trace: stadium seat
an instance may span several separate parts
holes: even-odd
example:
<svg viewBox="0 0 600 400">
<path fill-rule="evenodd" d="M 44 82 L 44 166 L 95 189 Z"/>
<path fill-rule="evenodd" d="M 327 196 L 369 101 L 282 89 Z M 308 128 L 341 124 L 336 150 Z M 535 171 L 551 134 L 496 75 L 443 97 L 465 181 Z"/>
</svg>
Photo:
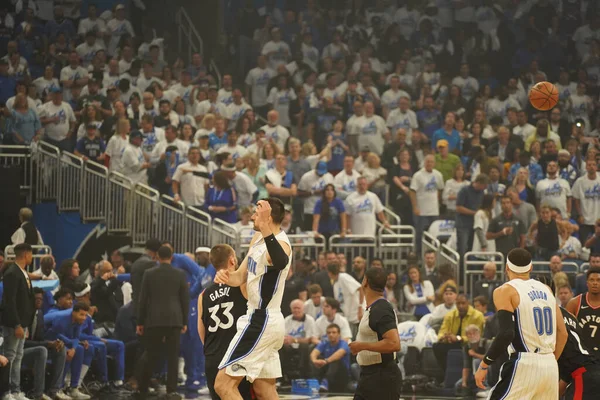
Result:
<svg viewBox="0 0 600 400">
<path fill-rule="evenodd" d="M 439 365 L 432 348 L 430 347 L 426 347 L 421 350 L 421 367 L 422 373 L 431 378 L 440 379 L 440 381 L 443 376 L 443 372 Z"/>
</svg>

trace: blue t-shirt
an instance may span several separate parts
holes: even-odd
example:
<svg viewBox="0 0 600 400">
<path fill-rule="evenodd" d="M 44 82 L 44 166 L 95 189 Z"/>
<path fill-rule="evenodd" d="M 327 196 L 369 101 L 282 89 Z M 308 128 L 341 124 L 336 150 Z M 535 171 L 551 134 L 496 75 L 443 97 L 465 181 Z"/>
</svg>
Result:
<svg viewBox="0 0 600 400">
<path fill-rule="evenodd" d="M 342 360 L 348 371 L 350 368 L 350 350 L 348 345 L 345 341 L 340 339 L 336 345 L 332 344 L 327 340 L 323 340 L 317 345 L 315 349 L 319 351 L 323 359 L 329 358 L 333 354 L 340 349 L 345 349 L 346 353 L 342 359 Z"/>
<path fill-rule="evenodd" d="M 429 314 L 430 312 L 429 308 L 424 304 L 420 304 L 415 307 L 414 311 L 414 315 L 419 316 L 423 316 Z M 424 297 L 423 290 L 421 284 L 414 284 L 415 291 L 419 297 Z"/>
<path fill-rule="evenodd" d="M 87 136 L 86 136 L 77 141 L 76 148 L 77 151 L 87 157 L 91 160 L 97 162 L 98 157 L 105 152 L 106 146 L 104 140 L 98 137 L 91 139 Z"/>
<path fill-rule="evenodd" d="M 329 205 L 329 218 L 325 219 L 321 217 L 319 221 L 319 225 L 318 229 L 319 233 L 330 233 L 335 234 L 341 232 L 340 219 L 340 214 L 345 212 L 344 202 L 338 198 L 334 198 L 332 202 Z M 320 199 L 315 203 L 314 214 L 312 215 L 321 215 L 322 207 L 322 200 Z"/>
<path fill-rule="evenodd" d="M 461 140 L 459 132 L 454 128 L 449 136 L 446 131 L 442 127 L 434 132 L 432 140 L 432 148 L 437 150 L 437 144 L 438 140 L 442 140 L 443 139 L 448 141 L 449 145 L 449 151 L 451 152 L 457 149 L 461 150 Z"/>
<path fill-rule="evenodd" d="M 227 133 L 224 133 L 224 134 L 220 139 L 214 132 L 209 134 L 209 146 L 212 150 L 216 151 L 220 148 L 228 144 L 228 137 Z"/>
<path fill-rule="evenodd" d="M 233 224 L 237 222 L 237 210 L 234 209 L 223 212 L 218 212 L 208 211 L 209 206 L 223 206 L 229 208 L 237 204 L 234 198 L 234 189 L 232 188 L 221 190 L 217 190 L 217 187 L 212 187 L 207 191 L 204 206 L 211 216 L 213 218 L 219 218 L 226 222 Z"/>
<path fill-rule="evenodd" d="M 431 139 L 436 131 L 440 129 L 442 120 L 440 111 L 434 109 L 430 111 L 424 109 L 417 112 L 418 123 L 421 128 L 422 132 L 424 133 Z"/>
<path fill-rule="evenodd" d="M 328 163 L 328 171 L 341 171 L 343 168 L 343 164 L 346 153 L 343 147 L 339 145 L 334 145 L 331 150 L 331 159 Z M 346 144 L 346 135 L 342 133 L 339 135 L 335 135 L 332 131 L 328 136 L 332 138 L 332 141 L 339 140 Z"/>
</svg>

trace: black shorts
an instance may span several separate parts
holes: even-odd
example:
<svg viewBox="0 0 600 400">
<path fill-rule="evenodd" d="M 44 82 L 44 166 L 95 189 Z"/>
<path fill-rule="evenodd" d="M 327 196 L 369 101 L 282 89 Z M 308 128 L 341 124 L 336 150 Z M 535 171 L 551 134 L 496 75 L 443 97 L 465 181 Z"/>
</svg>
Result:
<svg viewBox="0 0 600 400">
<path fill-rule="evenodd" d="M 393 362 L 384 365 L 376 365 L 361 367 L 360 377 L 354 398 L 354 400 L 399 400 L 402 386 L 402 376 L 397 364 Z"/>
<path fill-rule="evenodd" d="M 573 373 L 573 381 L 568 390 L 565 397 L 566 399 L 581 400 L 596 400 L 600 398 L 600 365 L 594 365 L 585 367 Z M 581 373 L 584 369 L 585 372 Z"/>
<path fill-rule="evenodd" d="M 207 382 L 207 386 L 210 392 L 211 400 L 220 400 L 220 398 L 215 391 L 214 388 L 216 377 L 219 371 L 218 367 L 223 358 L 224 354 L 221 356 L 207 356 L 205 359 L 205 373 Z M 238 388 L 241 395 L 244 400 L 252 400 L 250 388 L 251 384 L 244 378 L 240 383 Z"/>
</svg>

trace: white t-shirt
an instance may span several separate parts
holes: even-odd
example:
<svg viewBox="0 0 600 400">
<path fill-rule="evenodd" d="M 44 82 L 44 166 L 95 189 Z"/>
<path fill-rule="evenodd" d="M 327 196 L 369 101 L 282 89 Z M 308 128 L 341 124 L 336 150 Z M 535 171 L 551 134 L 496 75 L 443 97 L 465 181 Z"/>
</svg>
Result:
<svg viewBox="0 0 600 400">
<path fill-rule="evenodd" d="M 448 210 L 456 211 L 456 199 L 451 200 L 448 198 L 452 195 L 457 196 L 461 188 L 470 184 L 470 182 L 465 180 L 458 182 L 452 178 L 445 182 L 445 184 L 442 196 L 442 202 L 446 205 Z"/>
<path fill-rule="evenodd" d="M 350 328 L 348 320 L 343 314 L 336 313 L 332 322 L 324 315 L 322 315 L 316 319 L 317 336 L 319 340 L 325 340 L 327 335 L 327 327 L 331 324 L 337 324 L 340 328 L 340 338 L 345 339 L 352 338 L 352 334 Z"/>
<path fill-rule="evenodd" d="M 394 91 L 391 88 L 383 93 L 381 100 L 382 106 L 387 107 L 390 111 L 398 108 L 399 98 L 404 97 L 410 99 L 410 95 L 406 92 L 402 90 Z"/>
<path fill-rule="evenodd" d="M 478 81 L 474 78 L 470 76 L 464 78 L 461 76 L 456 76 L 452 81 L 452 85 L 457 85 L 461 90 L 461 94 L 463 98 L 467 101 L 469 101 L 478 93 L 479 89 L 479 85 Z"/>
<path fill-rule="evenodd" d="M 79 21 L 78 34 L 84 37 L 87 32 L 92 31 L 97 33 L 100 32 L 102 33 L 106 31 L 106 25 L 104 20 L 99 18 L 92 20 L 89 18 L 85 18 Z"/>
<path fill-rule="evenodd" d="M 59 88 L 60 84 L 57 78 L 51 78 L 50 80 L 46 80 L 43 76 L 34 80 L 33 83 L 36 86 L 38 94 L 41 98 L 43 96 L 44 92 L 48 92 L 50 88 Z"/>
<path fill-rule="evenodd" d="M 121 166 L 121 159 L 126 147 L 129 143 L 129 137 L 127 136 L 123 139 L 120 135 L 114 134 L 109 140 L 105 153 L 107 155 L 110 157 L 109 171 L 121 172 L 120 168 Z"/>
<path fill-rule="evenodd" d="M 89 75 L 88 70 L 81 66 L 74 68 L 70 66 L 66 66 L 61 70 L 60 77 L 60 83 L 68 80 L 72 80 L 74 81 L 80 79 L 87 78 Z M 72 97 L 71 92 L 71 88 L 64 88 L 63 92 L 64 100 L 69 101 Z"/>
<path fill-rule="evenodd" d="M 247 110 L 251 110 L 252 108 L 250 105 L 242 101 L 239 105 L 232 102 L 226 107 L 227 117 L 229 120 L 229 129 L 234 129 L 238 121 L 243 115 Z"/>
<path fill-rule="evenodd" d="M 590 49 L 590 44 L 593 39 L 600 40 L 600 29 L 592 30 L 589 24 L 581 26 L 574 32 L 573 36 L 573 40 L 575 43 L 578 54 L 582 58 L 589 53 Z"/>
<path fill-rule="evenodd" d="M 581 212 L 584 218 L 584 225 L 594 225 L 596 221 L 600 216 L 600 174 L 597 173 L 594 180 L 589 179 L 587 174 L 577 179 L 572 188 L 572 196 L 580 201 Z"/>
<path fill-rule="evenodd" d="M 267 91 L 270 80 L 277 75 L 275 71 L 269 68 L 261 69 L 257 67 L 249 71 L 246 77 L 245 83 L 251 87 L 251 104 L 255 107 L 261 107 L 267 104 L 267 98 L 268 94 Z"/>
<path fill-rule="evenodd" d="M 279 124 L 286 126 L 290 126 L 291 122 L 289 116 L 289 108 L 291 102 L 297 99 L 294 89 L 290 88 L 286 90 L 279 90 L 274 86 L 269 93 L 267 101 L 268 103 L 273 105 L 273 107 L 279 114 Z"/>
<path fill-rule="evenodd" d="M 284 150 L 286 142 L 290 135 L 288 130 L 280 124 L 272 127 L 267 124 L 259 128 L 265 131 L 265 139 L 272 139 L 276 143 L 280 150 Z"/>
<path fill-rule="evenodd" d="M 228 145 L 224 145 L 217 150 L 217 154 L 221 154 L 222 153 L 227 152 L 231 154 L 233 159 L 235 160 L 238 158 L 245 156 L 247 152 L 246 148 L 240 145 L 237 145 L 233 147 L 231 147 Z"/>
<path fill-rule="evenodd" d="M 356 191 L 357 178 L 361 176 L 361 174 L 355 170 L 353 170 L 351 175 L 348 175 L 345 170 L 338 173 L 334 178 L 334 184 L 338 195 L 341 199 L 345 199 L 350 194 Z"/>
<path fill-rule="evenodd" d="M 377 214 L 383 211 L 383 206 L 378 196 L 372 192 L 367 191 L 364 195 L 357 192 L 353 192 L 347 197 L 345 202 L 346 210 L 349 216 L 349 222 L 351 231 L 356 234 L 375 236 L 376 232 L 376 214 Z"/>
<path fill-rule="evenodd" d="M 291 54 L 290 48 L 286 42 L 282 41 L 277 42 L 269 41 L 264 46 L 262 50 L 261 54 L 267 56 L 269 60 L 270 67 L 275 71 L 279 65 L 283 65 L 287 64 L 287 61 Z M 269 53 L 273 53 L 270 56 Z"/>
<path fill-rule="evenodd" d="M 407 130 L 407 143 L 410 144 L 411 142 L 410 138 L 411 138 L 412 129 L 418 128 L 418 122 L 417 117 L 415 112 L 409 109 L 406 110 L 406 112 L 402 112 L 399 108 L 389 113 L 386 124 L 392 133 L 394 134 L 398 129 L 403 128 Z"/>
<path fill-rule="evenodd" d="M 416 193 L 416 201 L 419 207 L 421 217 L 422 216 L 439 216 L 439 202 L 438 191 L 444 189 L 444 183 L 442 174 L 437 170 L 433 169 L 431 173 L 423 168 L 414 174 L 411 182 L 410 189 Z"/>
<path fill-rule="evenodd" d="M 320 300 L 320 304 L 317 306 L 315 306 L 311 298 L 305 301 L 304 306 L 304 312 L 309 315 L 313 317 L 316 321 L 317 320 L 321 317 L 322 313 L 322 307 L 325 300 L 325 297 L 322 296 Z"/>
<path fill-rule="evenodd" d="M 312 170 L 305 173 L 301 178 L 298 184 L 298 189 L 306 192 L 315 191 L 322 191 L 327 184 L 333 183 L 333 176 L 329 173 L 327 173 L 322 176 L 318 176 L 315 170 Z M 313 215 L 316 202 L 322 197 L 321 193 L 304 198 L 304 214 Z"/>
<path fill-rule="evenodd" d="M 52 102 L 47 102 L 41 106 L 39 114 L 41 118 L 47 117 L 50 118 L 58 116 L 59 118 L 59 122 L 45 125 L 45 132 L 48 137 L 56 141 L 61 141 L 67 138 L 67 135 L 69 131 L 70 122 L 75 122 L 76 120 L 74 113 L 71 107 L 68 103 L 64 102 L 57 106 Z"/>
<path fill-rule="evenodd" d="M 533 134 L 534 134 L 536 130 L 535 126 L 532 125 L 528 123 L 522 126 L 518 125 L 513 128 L 512 133 L 515 135 L 519 136 L 525 141 Z"/>
<path fill-rule="evenodd" d="M 81 44 L 76 47 L 76 51 L 81 59 L 83 66 L 87 67 L 92 61 L 95 56 L 96 52 L 100 50 L 104 50 L 102 43 L 98 41 L 91 46 L 86 42 Z"/>
<path fill-rule="evenodd" d="M 571 197 L 571 189 L 569 184 L 566 180 L 559 178 L 553 179 L 545 178 L 537 183 L 536 188 L 536 197 L 539 201 L 540 205 L 548 205 L 552 208 L 558 208 L 560 211 L 563 218 L 567 218 L 567 197 Z"/>
<path fill-rule="evenodd" d="M 121 21 L 113 17 L 106 25 L 108 33 L 111 35 L 110 40 L 108 48 L 108 54 L 112 56 L 116 55 L 118 46 L 122 36 L 128 35 L 135 38 L 135 34 L 131 23 L 127 20 L 123 20 Z"/>
<path fill-rule="evenodd" d="M 449 308 L 447 308 L 445 304 L 439 304 L 439 305 L 435 307 L 433 311 L 431 313 L 431 319 L 442 319 L 446 316 L 445 315 L 452 311 L 456 309 L 456 305 L 454 304 Z"/>
<path fill-rule="evenodd" d="M 189 86 L 184 86 L 180 83 L 178 83 L 169 89 L 177 93 L 181 98 L 184 102 L 186 107 L 186 113 L 191 113 L 192 111 L 192 107 L 190 104 L 190 99 L 192 91 L 194 87 L 192 84 L 188 85 Z"/>
<path fill-rule="evenodd" d="M 328 58 L 337 59 L 345 57 L 349 52 L 348 46 L 342 42 L 338 45 L 334 43 L 331 43 L 324 47 L 322 54 L 322 58 Z"/>
<path fill-rule="evenodd" d="M 317 337 L 317 333 L 316 324 L 314 318 L 309 315 L 304 314 L 304 320 L 295 320 L 292 315 L 288 315 L 285 319 L 285 327 L 286 335 L 288 335 L 298 339 Z"/>
<path fill-rule="evenodd" d="M 359 289 L 362 285 L 355 280 L 352 276 L 344 272 L 340 272 L 336 281 L 333 286 L 334 298 L 340 302 L 340 307 L 349 323 L 358 323 Z"/>
<path fill-rule="evenodd" d="M 363 116 L 358 119 L 357 124 L 359 135 L 359 147 L 368 146 L 372 152 L 374 152 L 379 155 L 382 154 L 384 145 L 384 136 L 388 130 L 385 122 L 383 118 L 377 115 L 374 115 L 370 117 Z"/>
<path fill-rule="evenodd" d="M 474 217 L 474 221 L 473 228 L 474 230 L 478 229 L 478 228 L 482 230 L 484 237 L 488 230 L 490 222 L 486 213 L 482 210 L 478 210 Z M 486 240 L 485 244 L 482 246 L 479 240 L 477 235 L 475 235 L 473 240 L 473 244 L 472 251 L 477 252 L 482 251 L 482 247 L 485 247 L 487 252 L 495 252 L 496 249 L 495 244 L 495 240 Z"/>
<path fill-rule="evenodd" d="M 360 133 L 360 127 L 359 123 L 362 116 L 358 116 L 354 114 L 347 120 L 346 125 L 346 134 L 350 136 L 359 135 Z"/>
<path fill-rule="evenodd" d="M 257 187 L 252 180 L 252 179 L 245 174 L 240 172 L 236 172 L 234 179 L 232 180 L 237 196 L 237 202 L 238 208 L 249 206 L 252 204 L 252 200 L 254 193 L 258 191 Z"/>
<path fill-rule="evenodd" d="M 183 169 L 208 173 L 207 168 L 199 164 L 194 166 L 189 161 L 178 166 L 173 176 L 173 181 L 179 182 L 180 190 L 180 196 L 185 205 L 192 206 L 200 206 L 204 204 L 205 196 L 205 186 L 209 183 L 208 179 L 202 177 L 196 176 L 191 173 L 183 173 Z"/>
<path fill-rule="evenodd" d="M 210 112 L 216 115 L 222 116 L 222 117 L 227 119 L 228 115 L 227 106 L 223 103 L 217 101 L 216 103 L 211 103 L 208 99 L 200 102 L 196 104 L 193 113 L 194 116 L 205 115 Z M 213 108 L 213 111 L 210 110 Z"/>
<path fill-rule="evenodd" d="M 161 155 L 165 153 L 167 148 L 170 146 L 176 146 L 179 154 L 179 159 L 183 160 L 187 159 L 187 155 L 190 147 L 190 143 L 179 139 L 175 139 L 174 141 L 170 143 L 166 140 L 159 141 L 154 148 L 151 154 L 150 161 L 153 165 L 154 164 L 158 163 Z"/>
<path fill-rule="evenodd" d="M 218 91 L 217 97 L 217 101 L 221 102 L 227 105 L 229 105 L 233 102 L 232 91 L 233 90 L 227 90 L 224 88 L 220 88 Z"/>
<path fill-rule="evenodd" d="M 121 170 L 122 174 L 131 179 L 135 183 L 147 184 L 147 169 L 141 169 L 142 165 L 145 161 L 144 155 L 141 147 L 133 146 L 135 145 L 128 144 L 122 155 L 121 162 Z"/>
</svg>

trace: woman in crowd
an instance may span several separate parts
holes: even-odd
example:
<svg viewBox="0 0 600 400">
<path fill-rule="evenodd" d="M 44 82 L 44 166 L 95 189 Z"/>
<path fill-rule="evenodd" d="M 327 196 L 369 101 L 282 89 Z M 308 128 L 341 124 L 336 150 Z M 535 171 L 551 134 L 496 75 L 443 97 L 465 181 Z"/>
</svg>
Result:
<svg viewBox="0 0 600 400">
<path fill-rule="evenodd" d="M 345 122 L 338 118 L 333 125 L 333 131 L 327 136 L 327 143 L 331 148 L 331 158 L 328 164 L 328 172 L 335 176 L 338 173 L 343 169 L 344 156 L 350 151 L 349 147 L 346 142 L 346 136 L 343 131 Z"/>
<path fill-rule="evenodd" d="M 479 109 L 474 112 L 473 121 L 470 125 L 471 132 L 474 124 L 479 124 L 481 129 L 480 133 L 480 137 L 486 139 L 492 138 L 494 135 L 493 129 L 489 124 L 486 118 L 486 113 L 483 109 Z"/>
<path fill-rule="evenodd" d="M 404 286 L 403 291 L 407 306 L 407 312 L 413 314 L 416 318 L 418 320 L 432 311 L 434 307 L 435 295 L 432 283 L 428 280 L 422 281 L 421 274 L 419 267 L 413 265 L 408 269 L 407 273 L 409 280 Z"/>
<path fill-rule="evenodd" d="M 77 260 L 73 259 L 67 259 L 62 262 L 58 272 L 59 279 L 61 288 L 65 288 L 74 291 L 78 283 L 77 280 L 80 274 L 80 268 Z"/>
<path fill-rule="evenodd" d="M 178 83 L 178 81 L 174 76 L 173 72 L 170 66 L 165 66 L 162 71 L 162 76 L 161 78 L 164 83 L 163 88 L 163 90 L 166 90 L 170 88 Z"/>
<path fill-rule="evenodd" d="M 338 233 L 343 237 L 346 233 L 348 228 L 346 211 L 342 200 L 338 199 L 334 184 L 327 184 L 324 189 L 321 198 L 316 202 L 313 214 L 312 230 L 321 234 L 326 238 L 325 243 L 328 243 L 330 237 Z"/>
<path fill-rule="evenodd" d="M 471 183 L 469 181 L 464 179 L 465 174 L 465 170 L 463 164 L 458 164 L 455 168 L 453 173 L 453 177 L 447 181 L 446 181 L 442 195 L 442 202 L 446 205 L 447 213 L 449 219 L 453 219 L 456 212 L 456 201 L 459 191 L 465 186 L 469 185 Z"/>
<path fill-rule="evenodd" d="M 213 176 L 213 186 L 207 191 L 205 199 L 204 207 L 209 213 L 213 219 L 217 218 L 234 225 L 237 221 L 237 197 L 234 189 L 230 184 L 225 172 L 221 171 L 216 171 Z"/>
<path fill-rule="evenodd" d="M 122 118 L 117 123 L 116 133 L 112 135 L 107 145 L 105 153 L 105 164 L 109 166 L 109 170 L 119 172 L 122 154 L 129 143 L 130 123 L 127 118 Z"/>
<path fill-rule="evenodd" d="M 486 148 L 488 145 L 488 141 L 482 137 L 482 127 L 481 123 L 476 122 L 471 125 L 471 136 L 467 139 L 464 140 L 462 150 L 462 155 L 469 155 L 473 147 L 477 146 Z"/>
<path fill-rule="evenodd" d="M 475 214 L 473 227 L 474 231 L 474 235 L 472 251 L 475 252 L 495 252 L 495 240 L 486 240 L 486 236 L 492 217 L 492 212 L 495 206 L 495 197 L 491 194 L 485 194 L 480 208 Z"/>
<path fill-rule="evenodd" d="M 265 166 L 261 165 L 261 164 L 256 154 L 251 153 L 247 153 L 242 159 L 243 159 L 245 167 L 242 172 L 249 176 L 252 181 L 258 189 L 259 193 L 258 198 L 260 199 L 264 199 L 268 197 L 268 194 L 265 185 L 265 178 L 266 170 Z"/>
<path fill-rule="evenodd" d="M 530 157 L 531 155 L 530 163 L 535 164 L 539 164 L 540 161 L 542 157 L 542 148 L 541 143 L 537 140 L 535 140 L 531 143 L 530 148 Z"/>
<path fill-rule="evenodd" d="M 86 136 L 87 128 L 88 125 L 91 124 L 95 125 L 97 130 L 99 130 L 101 125 L 102 125 L 102 121 L 98 119 L 98 111 L 94 104 L 88 103 L 85 107 L 82 113 L 81 123 L 78 128 L 77 135 L 77 141 L 85 136 Z"/>
<path fill-rule="evenodd" d="M 194 126 L 190 123 L 185 123 L 179 126 L 181 126 L 181 134 L 180 132 L 179 138 L 191 146 L 192 145 L 194 144 L 194 130 L 195 132 Z"/>
<path fill-rule="evenodd" d="M 388 172 L 382 167 L 380 157 L 371 151 L 367 158 L 367 164 L 361 174 L 366 178 L 369 185 L 369 190 L 378 196 L 383 204 L 385 204 L 386 186 L 385 180 Z"/>
<path fill-rule="evenodd" d="M 303 144 L 301 148 L 301 153 L 303 158 L 308 162 L 312 169 L 314 169 L 319 161 L 329 162 L 331 155 L 331 147 L 328 143 L 319 154 L 315 145 L 311 140 Z"/>
<path fill-rule="evenodd" d="M 185 104 L 183 100 L 179 98 L 175 102 L 173 109 L 177 115 L 179 120 L 178 126 L 181 127 L 185 124 L 191 124 L 195 129 L 196 125 L 197 127 L 195 118 L 191 115 L 186 113 L 186 108 Z"/>
<path fill-rule="evenodd" d="M 239 136 L 237 143 L 242 146 L 246 148 L 252 144 L 253 144 L 255 140 L 255 136 L 253 131 L 251 130 L 252 126 L 252 122 L 250 118 L 246 116 L 242 116 L 237 122 L 236 126 L 236 130 Z"/>
<path fill-rule="evenodd" d="M 269 142 L 264 145 L 262 149 L 260 162 L 263 167 L 267 170 L 274 168 L 276 156 L 280 153 L 278 146 L 273 142 Z"/>
<path fill-rule="evenodd" d="M 522 167 L 517 172 L 517 174 L 513 181 L 512 185 L 515 187 L 519 195 L 519 198 L 523 201 L 525 201 L 535 205 L 535 191 L 533 186 L 530 181 L 529 176 L 529 169 Z"/>
<path fill-rule="evenodd" d="M 559 232 L 559 245 L 558 254 L 563 260 L 567 259 L 574 260 L 580 260 L 582 253 L 582 245 L 579 239 L 573 236 L 574 230 L 571 224 L 566 221 L 559 224 L 558 228 Z"/>
<path fill-rule="evenodd" d="M 411 153 L 406 147 L 399 150 L 397 154 L 398 164 L 394 164 L 388 176 L 390 187 L 390 202 L 395 213 L 399 215 L 403 224 L 412 225 L 412 206 L 409 195 L 412 177 L 415 172 L 412 167 L 411 160 Z"/>
<path fill-rule="evenodd" d="M 17 94 L 12 109 L 4 108 L 5 115 L 9 117 L 6 131 L 12 133 L 12 137 L 7 135 L 7 143 L 17 145 L 29 145 L 33 141 L 37 141 L 41 137 L 43 130 L 40 120 L 35 110 L 30 108 L 25 94 Z"/>
<path fill-rule="evenodd" d="M 207 137 L 214 131 L 216 120 L 216 116 L 211 113 L 207 113 L 203 118 L 200 124 L 200 128 L 196 132 L 194 137 L 197 142 L 203 134 Z"/>
</svg>

